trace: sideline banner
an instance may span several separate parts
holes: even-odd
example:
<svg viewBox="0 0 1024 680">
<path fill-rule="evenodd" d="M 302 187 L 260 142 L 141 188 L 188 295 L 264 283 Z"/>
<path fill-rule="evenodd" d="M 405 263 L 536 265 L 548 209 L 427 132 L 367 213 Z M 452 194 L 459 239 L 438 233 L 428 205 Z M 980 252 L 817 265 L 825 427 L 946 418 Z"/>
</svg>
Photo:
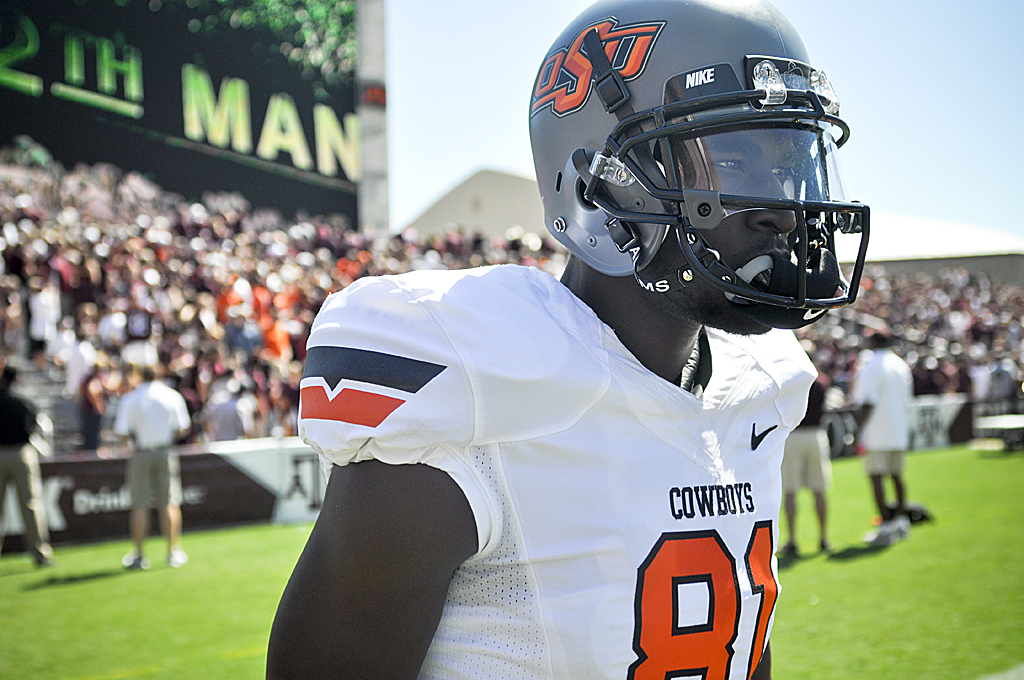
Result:
<svg viewBox="0 0 1024 680">
<path fill-rule="evenodd" d="M 322 504 L 326 483 L 316 452 L 296 437 L 215 442 L 179 448 L 183 493 L 182 511 L 185 531 L 258 522 L 299 523 L 315 521 Z M 42 459 L 43 500 L 53 543 L 127 538 L 131 495 L 125 483 L 126 457 L 105 458 L 73 454 Z M 911 450 L 938 448 L 968 441 L 972 435 L 971 405 L 965 395 L 916 396 L 913 408 Z M 854 454 L 855 421 L 849 409 L 825 413 L 834 457 Z M 3 516 L 5 529 L 4 552 L 22 551 L 23 524 L 13 484 L 7 490 Z"/>
<path fill-rule="evenodd" d="M 964 394 L 944 394 L 940 395 L 922 395 L 914 397 L 914 408 L 912 418 L 911 450 L 942 448 L 957 443 L 968 442 L 973 435 L 971 407 L 968 396 Z"/>
<path fill-rule="evenodd" d="M 317 454 L 297 438 L 266 438 L 213 443 L 179 448 L 183 493 L 182 513 L 185 531 L 257 522 L 301 523 L 314 521 L 324 498 L 325 482 Z M 101 458 L 94 456 L 68 455 L 42 459 L 40 464 L 43 484 L 43 501 L 53 543 L 73 542 L 127 538 L 131 493 L 125 482 L 126 457 Z M 4 511 L 5 534 L 4 553 L 22 550 L 23 524 L 13 484 L 6 495 Z"/>
<path fill-rule="evenodd" d="M 969 441 L 973 436 L 973 407 L 966 394 L 947 394 L 943 395 L 921 395 L 914 398 L 910 415 L 911 431 L 911 450 L 940 448 Z M 857 455 L 857 423 L 854 413 L 856 408 L 847 406 L 843 408 L 824 412 L 821 422 L 828 432 L 832 458 Z"/>
</svg>

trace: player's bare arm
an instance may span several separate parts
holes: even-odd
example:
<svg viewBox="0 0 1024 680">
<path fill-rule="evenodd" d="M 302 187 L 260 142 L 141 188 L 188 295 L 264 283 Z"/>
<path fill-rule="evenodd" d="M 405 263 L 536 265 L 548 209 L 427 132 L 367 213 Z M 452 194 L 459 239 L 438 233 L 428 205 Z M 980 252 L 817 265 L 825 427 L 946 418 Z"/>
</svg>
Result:
<svg viewBox="0 0 1024 680">
<path fill-rule="evenodd" d="M 440 617 L 451 577 L 457 566 L 476 551 L 476 531 L 472 514 L 463 494 L 446 473 L 424 465 L 389 466 L 374 460 L 333 468 L 320 514 L 281 600 L 271 633 L 266 678 L 315 680 L 319 678 L 372 680 L 416 678 Z"/>
</svg>

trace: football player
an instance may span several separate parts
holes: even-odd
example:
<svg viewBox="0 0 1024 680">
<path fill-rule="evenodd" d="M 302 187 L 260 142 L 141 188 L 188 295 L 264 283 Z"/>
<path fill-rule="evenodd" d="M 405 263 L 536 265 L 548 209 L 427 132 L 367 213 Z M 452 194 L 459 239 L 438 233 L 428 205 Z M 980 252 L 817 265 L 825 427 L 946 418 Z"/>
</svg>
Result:
<svg viewBox="0 0 1024 680">
<path fill-rule="evenodd" d="M 299 433 L 321 456 L 329 475 L 324 505 L 279 605 L 268 649 L 268 678 L 706 678 L 770 678 L 769 640 L 779 588 L 776 561 L 782 444 L 803 416 L 814 369 L 790 331 L 854 300 L 866 248 L 868 208 L 844 199 L 834 156 L 849 134 L 830 81 L 811 62 L 791 23 L 763 0 L 608 0 L 586 10 L 556 39 L 537 73 L 529 114 L 536 169 L 548 229 L 571 253 L 562 279 L 514 265 L 450 272 L 431 271 L 363 279 L 326 301 L 311 330 L 301 392 Z M 861 240 L 858 260 L 847 279 L 834 256 L 837 233 Z"/>
</svg>

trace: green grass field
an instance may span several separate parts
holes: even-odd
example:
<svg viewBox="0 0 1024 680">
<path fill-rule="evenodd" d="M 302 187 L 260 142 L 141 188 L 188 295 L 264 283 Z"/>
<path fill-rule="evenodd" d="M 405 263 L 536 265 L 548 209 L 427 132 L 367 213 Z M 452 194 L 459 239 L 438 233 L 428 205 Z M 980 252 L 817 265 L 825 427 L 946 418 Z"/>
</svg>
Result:
<svg viewBox="0 0 1024 680">
<path fill-rule="evenodd" d="M 830 532 L 836 549 L 831 556 L 815 555 L 779 565 L 783 591 L 779 601 L 772 641 L 775 678 L 972 679 L 1017 669 L 1012 677 L 1020 679 L 1024 652 L 1024 455 L 958 448 L 940 451 L 915 453 L 908 456 L 906 476 L 910 500 L 924 504 L 935 517 L 932 523 L 915 525 L 908 540 L 883 549 L 868 548 L 860 541 L 875 511 L 860 459 L 843 459 L 834 463 L 835 487 L 830 496 Z M 806 490 L 800 498 L 797 535 L 809 551 L 817 542 L 811 496 Z"/>
<path fill-rule="evenodd" d="M 915 526 L 910 539 L 885 549 L 867 549 L 860 539 L 874 514 L 860 461 L 847 459 L 834 462 L 835 488 L 830 495 L 832 556 L 811 554 L 817 542 L 809 493 L 800 495 L 800 541 L 808 556 L 781 564 L 782 588 L 772 641 L 775 678 L 848 680 L 976 679 L 1002 673 L 1006 679 L 1024 676 L 1024 455 L 958 448 L 910 455 L 906 475 L 911 499 L 928 507 L 936 520 Z M 278 598 L 311 527 L 259 526 L 186 534 L 183 543 L 192 561 L 182 569 L 172 570 L 156 558 L 149 572 L 124 572 L 119 561 L 129 547 L 127 541 L 57 548 L 57 567 L 38 571 L 21 555 L 0 559 L 0 680 L 155 680 L 189 678 L 220 680 L 263 677 L 266 641 Z M 151 540 L 150 558 L 162 557 L 162 544 Z"/>
</svg>

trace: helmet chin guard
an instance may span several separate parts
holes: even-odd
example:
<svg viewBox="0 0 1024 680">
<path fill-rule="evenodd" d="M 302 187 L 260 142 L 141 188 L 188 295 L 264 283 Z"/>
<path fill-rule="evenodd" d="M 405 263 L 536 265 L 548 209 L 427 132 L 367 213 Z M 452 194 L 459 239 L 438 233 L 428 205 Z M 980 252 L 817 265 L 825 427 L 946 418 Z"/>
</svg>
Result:
<svg viewBox="0 0 1024 680">
<path fill-rule="evenodd" d="M 779 328 L 796 329 L 817 321 L 830 309 L 845 306 L 856 299 L 869 230 L 868 214 L 865 206 L 863 215 L 861 251 L 850 282 L 845 279 L 835 256 L 832 238 L 814 241 L 816 220 L 800 219 L 796 231 L 796 251 L 790 258 L 777 250 L 757 256 L 734 271 L 722 262 L 718 252 L 709 247 L 702 234 L 684 218 L 685 227 L 676 230 L 678 247 L 686 259 L 686 265 L 677 269 L 673 275 L 655 280 L 647 278 L 639 267 L 633 273 L 641 287 L 653 292 L 665 293 L 686 287 L 699 278 L 722 290 L 727 298 L 742 313 L 768 326 Z M 797 262 L 806 263 L 802 268 Z"/>
<path fill-rule="evenodd" d="M 767 293 L 792 298 L 794 291 L 799 291 L 803 278 L 806 298 L 827 299 L 844 299 L 849 290 L 849 283 L 844 279 L 834 254 L 825 248 L 816 248 L 810 255 L 807 268 L 802 278 L 798 266 L 777 252 L 759 256 L 736 271 L 742 281 Z M 808 325 L 817 320 L 826 312 L 827 308 L 784 307 L 770 304 L 754 302 L 730 293 L 725 293 L 726 297 L 737 305 L 742 312 L 758 321 L 772 327 L 794 329 Z"/>
</svg>

